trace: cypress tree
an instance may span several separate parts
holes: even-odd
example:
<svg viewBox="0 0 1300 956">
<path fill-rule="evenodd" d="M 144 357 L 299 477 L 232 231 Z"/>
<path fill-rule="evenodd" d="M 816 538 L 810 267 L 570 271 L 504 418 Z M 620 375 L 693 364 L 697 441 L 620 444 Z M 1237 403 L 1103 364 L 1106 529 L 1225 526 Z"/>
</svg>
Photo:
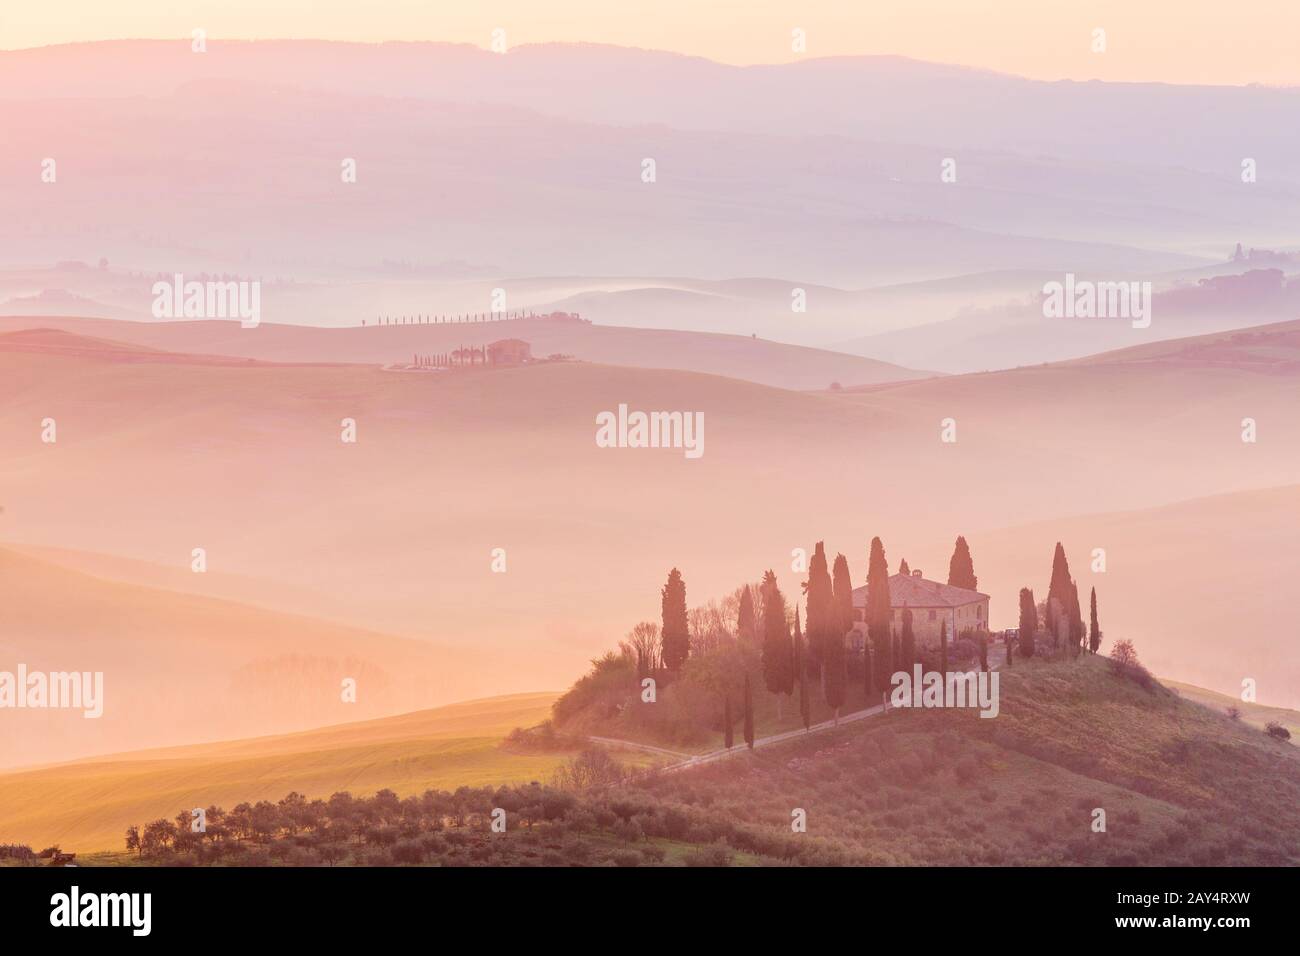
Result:
<svg viewBox="0 0 1300 956">
<path fill-rule="evenodd" d="M 1029 658 L 1033 656 L 1035 651 L 1035 637 L 1038 627 L 1038 620 L 1037 609 L 1032 590 L 1028 588 L 1021 588 L 1019 596 L 1019 644 L 1024 657 Z"/>
<path fill-rule="evenodd" d="M 846 679 L 844 653 L 844 638 L 835 633 L 827 635 L 825 646 L 826 650 L 823 661 L 823 670 L 824 694 L 827 705 L 832 709 L 834 719 L 838 721 L 840 710 L 844 702 Z"/>
<path fill-rule="evenodd" d="M 733 728 L 733 720 L 731 706 L 730 696 L 729 692 L 724 692 L 724 743 L 727 750 L 731 749 L 734 743 Z"/>
<path fill-rule="evenodd" d="M 836 630 L 843 636 L 853 627 L 853 610 L 851 577 L 846 557 L 842 554 L 837 554 L 833 568 L 833 598 L 836 614 Z"/>
<path fill-rule="evenodd" d="M 844 701 L 846 681 L 844 645 L 844 637 L 838 626 L 838 613 L 835 613 L 830 626 L 823 637 L 823 656 L 822 667 L 824 694 L 827 705 L 832 709 L 834 719 L 838 720 L 839 713 Z"/>
<path fill-rule="evenodd" d="M 744 719 L 743 728 L 744 738 L 750 750 L 754 748 L 754 719 L 752 694 L 750 680 L 746 672 L 744 684 Z"/>
<path fill-rule="evenodd" d="M 888 693 L 891 686 L 892 676 L 894 671 L 893 654 L 893 637 L 889 630 L 886 626 L 873 642 L 873 650 L 875 658 L 873 670 L 878 692 L 883 699 Z"/>
<path fill-rule="evenodd" d="M 988 672 L 988 640 L 986 631 L 979 631 L 978 638 L 979 655 L 981 671 Z"/>
<path fill-rule="evenodd" d="M 826 676 L 824 667 L 829 634 L 835 632 L 837 615 L 835 609 L 832 583 L 822 542 L 817 542 L 809 568 L 809 578 L 805 584 L 806 596 L 806 640 L 809 661 L 816 671 L 821 673 L 823 689 L 825 693 Z"/>
<path fill-rule="evenodd" d="M 1060 599 L 1054 598 L 1048 602 L 1047 615 L 1049 629 L 1052 636 L 1053 651 L 1059 651 L 1064 640 L 1068 639 L 1069 626 L 1067 619 L 1066 607 Z"/>
<path fill-rule="evenodd" d="M 827 571 L 826 548 L 822 541 L 818 541 L 813 551 L 813 558 L 809 563 L 809 578 L 802 584 L 805 597 L 806 624 L 805 641 L 807 653 L 807 665 L 813 674 L 822 674 L 823 687 L 827 684 L 822 665 L 824 654 L 826 650 L 826 635 L 835 625 L 835 595 L 831 583 L 831 572 Z"/>
<path fill-rule="evenodd" d="M 680 670 L 689 655 L 689 630 L 687 618 L 685 584 L 678 569 L 673 568 L 661 593 L 662 626 L 661 631 L 662 662 L 665 668 L 674 674 Z"/>
<path fill-rule="evenodd" d="M 1055 629 L 1056 622 L 1051 613 L 1053 599 L 1060 602 L 1061 611 L 1068 611 L 1070 604 L 1070 592 L 1072 585 L 1068 562 L 1062 544 L 1057 542 L 1055 548 L 1052 570 L 1046 604 L 1049 614 L 1048 620 L 1044 622 L 1045 626 Z"/>
<path fill-rule="evenodd" d="M 863 649 L 864 681 L 864 706 L 868 707 L 872 706 L 872 701 L 875 695 L 876 688 L 873 671 L 873 664 L 871 644 L 869 640 L 864 640 Z"/>
<path fill-rule="evenodd" d="M 810 729 L 810 718 L 811 712 L 805 655 L 804 642 L 799 630 L 798 610 L 796 607 L 795 660 L 795 670 L 798 682 L 800 695 L 800 714 L 806 731 Z"/>
<path fill-rule="evenodd" d="M 880 537 L 873 537 L 870 547 L 865 616 L 868 636 L 874 657 L 873 672 L 877 691 L 882 694 L 888 691 L 893 671 L 892 658 L 892 637 L 890 630 L 892 611 L 890 600 L 888 564 Z"/>
<path fill-rule="evenodd" d="M 1097 609 L 1097 601 L 1095 587 L 1091 588 L 1090 605 L 1090 625 L 1089 648 L 1091 653 L 1095 655 L 1099 648 L 1101 641 L 1101 632 L 1099 628 Z"/>
<path fill-rule="evenodd" d="M 852 626 L 852 586 L 847 560 L 843 554 L 837 554 L 833 569 L 832 607 L 824 644 L 823 665 L 826 700 L 837 719 L 845 698 L 846 677 L 845 662 L 845 636 Z"/>
<path fill-rule="evenodd" d="M 1077 583 L 1072 580 L 1069 592 L 1068 621 L 1071 653 L 1076 656 L 1080 654 L 1087 635 L 1082 617 L 1078 593 Z"/>
<path fill-rule="evenodd" d="M 905 558 L 901 560 L 898 574 L 906 576 L 910 576 L 910 569 Z"/>
<path fill-rule="evenodd" d="M 760 594 L 763 604 L 763 640 L 761 648 L 761 661 L 765 684 L 768 691 L 774 694 L 790 694 L 793 690 L 794 675 L 789 632 L 786 627 L 785 600 L 780 591 L 774 571 L 769 569 L 764 575 Z M 781 699 L 778 695 L 778 718 L 780 718 Z"/>
<path fill-rule="evenodd" d="M 871 541 L 867 582 L 867 593 L 865 619 L 870 634 L 874 626 L 876 635 L 883 629 L 886 633 L 890 625 L 892 611 L 890 602 L 888 566 L 883 545 L 879 537 L 874 537 Z"/>
<path fill-rule="evenodd" d="M 796 603 L 792 653 L 794 664 L 794 674 L 797 682 L 800 675 L 804 674 L 806 670 L 803 635 L 801 630 L 800 621 L 799 607 Z"/>
<path fill-rule="evenodd" d="M 745 584 L 740 598 L 737 625 L 737 631 L 738 639 L 742 645 L 752 646 L 755 640 L 756 625 L 753 600 L 749 586 Z"/>
<path fill-rule="evenodd" d="M 956 539 L 954 552 L 950 560 L 950 566 L 948 580 L 949 585 L 977 591 L 977 580 L 973 566 L 973 562 L 966 539 L 961 535 Z"/>
</svg>

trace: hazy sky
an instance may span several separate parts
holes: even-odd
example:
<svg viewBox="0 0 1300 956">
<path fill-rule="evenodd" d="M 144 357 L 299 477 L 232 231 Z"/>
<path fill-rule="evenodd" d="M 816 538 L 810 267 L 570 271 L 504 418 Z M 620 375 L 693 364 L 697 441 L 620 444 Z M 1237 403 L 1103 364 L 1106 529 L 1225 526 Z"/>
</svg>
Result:
<svg viewBox="0 0 1300 956">
<path fill-rule="evenodd" d="M 305 37 L 344 40 L 428 39 L 489 45 L 493 28 L 505 29 L 508 45 L 552 41 L 591 41 L 671 50 L 741 64 L 794 60 L 790 37 L 796 27 L 807 32 L 807 55 L 888 54 L 977 66 L 1046 79 L 1154 80 L 1181 83 L 1241 83 L 1300 84 L 1300 57 L 1295 54 L 1300 21 L 1299 0 L 667 0 L 201 0 L 44 0 L 9 4 L 0 13 L 0 49 L 123 37 L 187 37 L 194 27 L 204 27 L 211 38 Z M 1106 30 L 1106 53 L 1091 50 L 1095 28 Z"/>
</svg>

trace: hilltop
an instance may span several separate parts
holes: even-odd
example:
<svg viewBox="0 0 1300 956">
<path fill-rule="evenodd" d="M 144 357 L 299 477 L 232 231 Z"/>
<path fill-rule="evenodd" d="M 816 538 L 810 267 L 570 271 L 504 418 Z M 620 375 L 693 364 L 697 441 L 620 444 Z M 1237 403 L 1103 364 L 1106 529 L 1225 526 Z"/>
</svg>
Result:
<svg viewBox="0 0 1300 956">
<path fill-rule="evenodd" d="M 1001 713 L 990 721 L 966 711 L 897 711 L 796 743 L 762 750 L 704 768 L 654 780 L 644 788 L 658 802 L 700 805 L 720 819 L 742 820 L 772 841 L 788 842 L 792 808 L 807 810 L 810 837 L 822 839 L 853 861 L 881 864 L 967 865 L 971 864 L 1210 865 L 1295 865 L 1300 859 L 1300 751 L 1155 685 L 1149 691 L 1113 672 L 1105 659 L 1086 657 L 1076 662 L 1019 662 L 1002 673 Z M 1106 810 L 1107 832 L 1091 832 L 1094 807 Z"/>
</svg>

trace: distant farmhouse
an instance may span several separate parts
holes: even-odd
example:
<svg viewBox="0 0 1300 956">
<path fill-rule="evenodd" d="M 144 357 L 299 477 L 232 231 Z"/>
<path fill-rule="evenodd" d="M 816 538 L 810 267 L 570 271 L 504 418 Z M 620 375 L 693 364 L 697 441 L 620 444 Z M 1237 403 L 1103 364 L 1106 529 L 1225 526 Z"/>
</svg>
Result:
<svg viewBox="0 0 1300 956">
<path fill-rule="evenodd" d="M 942 624 L 947 623 L 947 637 L 950 642 L 966 631 L 988 630 L 990 595 L 926 579 L 919 568 L 908 573 L 898 573 L 889 577 L 892 631 L 901 633 L 903 608 L 911 609 L 913 632 L 918 643 L 924 642 L 937 645 Z M 854 624 L 850 639 L 854 649 L 861 650 L 866 634 L 864 619 L 868 587 L 864 586 L 852 590 Z"/>
<path fill-rule="evenodd" d="M 508 365 L 523 364 L 532 360 L 531 349 L 529 342 L 514 338 L 495 341 L 487 346 L 487 354 L 488 364 L 497 365 Z"/>
</svg>

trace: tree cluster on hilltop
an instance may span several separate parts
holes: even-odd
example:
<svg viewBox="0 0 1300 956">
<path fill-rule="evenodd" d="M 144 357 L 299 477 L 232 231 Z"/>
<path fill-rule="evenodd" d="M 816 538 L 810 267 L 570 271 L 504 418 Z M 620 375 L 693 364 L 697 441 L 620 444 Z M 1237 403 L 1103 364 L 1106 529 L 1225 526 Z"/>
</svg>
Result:
<svg viewBox="0 0 1300 956">
<path fill-rule="evenodd" d="M 816 721 L 837 721 L 845 710 L 888 704 L 896 674 L 920 665 L 924 674 L 1013 666 L 1017 652 L 1024 659 L 1070 657 L 1099 652 L 1102 638 L 1096 589 L 1090 590 L 1087 625 L 1081 613 L 1078 590 L 1061 543 L 1055 546 L 1046 600 L 1036 604 L 1032 588 L 1020 589 L 1018 638 L 1008 637 L 1002 657 L 993 657 L 996 637 L 981 626 L 954 633 L 945 619 L 920 640 L 913 608 L 892 608 L 889 566 L 883 541 L 874 536 L 868 548 L 863 607 L 854 608 L 854 576 L 848 557 L 841 552 L 832 559 L 824 541 L 813 544 L 801 585 L 802 602 L 788 601 L 772 568 L 757 581 L 740 585 L 720 599 L 689 606 L 686 579 L 673 567 L 660 591 L 660 620 L 638 622 L 614 651 L 592 661 L 592 669 L 554 704 L 555 724 L 588 733 L 611 735 L 610 722 L 622 734 L 668 746 L 696 746 L 713 739 L 730 748 L 749 726 L 761 737 L 764 725 L 790 729 L 788 703 L 797 706 L 798 719 L 807 729 Z M 979 586 L 972 551 L 964 536 L 956 536 L 949 565 L 949 584 L 971 590 Z"/>
</svg>

